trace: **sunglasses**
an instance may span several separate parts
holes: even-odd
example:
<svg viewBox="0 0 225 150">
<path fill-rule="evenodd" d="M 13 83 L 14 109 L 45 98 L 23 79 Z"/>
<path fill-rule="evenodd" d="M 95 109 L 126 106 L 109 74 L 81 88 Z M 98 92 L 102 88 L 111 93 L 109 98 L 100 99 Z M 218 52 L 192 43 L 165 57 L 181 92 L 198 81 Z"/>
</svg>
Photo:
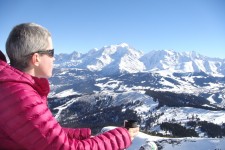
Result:
<svg viewBox="0 0 225 150">
<path fill-rule="evenodd" d="M 45 54 L 49 56 L 50 57 L 54 57 L 54 49 L 50 49 L 52 50 L 40 50 L 32 53 L 31 55 L 35 54 L 33 53 Z"/>
</svg>

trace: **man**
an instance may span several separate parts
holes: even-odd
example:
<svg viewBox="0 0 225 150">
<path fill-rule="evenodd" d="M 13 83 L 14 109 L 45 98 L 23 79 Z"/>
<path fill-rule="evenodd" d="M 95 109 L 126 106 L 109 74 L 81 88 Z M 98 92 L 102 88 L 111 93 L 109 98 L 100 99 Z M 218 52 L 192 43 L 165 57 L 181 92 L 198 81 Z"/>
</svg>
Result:
<svg viewBox="0 0 225 150">
<path fill-rule="evenodd" d="M 48 80 L 48 78 L 52 76 L 53 63 L 55 59 L 53 45 L 51 35 L 49 31 L 40 25 L 33 23 L 24 23 L 14 27 L 10 33 L 6 43 L 6 51 L 10 61 L 10 66 L 3 60 L 5 59 L 0 60 L 0 140 L 0 149 L 8 149 L 12 150 L 17 149 L 42 150 L 55 150 L 59 149 L 66 150 L 118 150 L 126 148 L 131 144 L 131 141 L 138 132 L 138 128 L 132 130 L 128 130 L 124 128 L 117 128 L 94 137 L 91 137 L 91 132 L 89 128 L 74 129 L 61 127 L 52 114 L 47 106 L 47 96 L 50 90 Z"/>
</svg>

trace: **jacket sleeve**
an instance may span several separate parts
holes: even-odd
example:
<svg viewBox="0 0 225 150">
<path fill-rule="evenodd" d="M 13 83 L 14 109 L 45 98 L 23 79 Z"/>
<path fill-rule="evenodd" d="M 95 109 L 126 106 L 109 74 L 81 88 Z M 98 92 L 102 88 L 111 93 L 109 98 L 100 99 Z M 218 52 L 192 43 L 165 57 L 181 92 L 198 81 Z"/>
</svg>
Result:
<svg viewBox="0 0 225 150">
<path fill-rule="evenodd" d="M 89 128 L 74 128 L 76 129 L 70 128 L 63 128 L 64 131 L 68 136 L 69 137 L 73 139 L 73 138 L 76 139 L 81 140 L 85 139 L 90 138 L 91 134 L 91 129 Z"/>
<path fill-rule="evenodd" d="M 1 120 L 4 124 L 0 123 L 2 128 L 7 135 L 17 143 L 26 149 L 39 150 L 78 150 L 118 150 L 123 149 L 128 147 L 131 143 L 130 137 L 127 130 L 123 128 L 118 128 L 94 137 L 85 139 L 81 138 L 77 138 L 77 131 L 79 135 L 83 134 L 83 130 L 70 130 L 65 131 L 59 124 L 53 116 L 46 104 L 41 98 L 35 91 L 28 94 L 26 90 L 21 90 L 20 87 L 12 90 L 13 94 L 9 94 L 5 96 L 5 100 L 1 102 L 0 108 L 1 112 L 0 116 Z M 88 135 L 90 133 L 84 133 L 84 135 Z"/>
</svg>

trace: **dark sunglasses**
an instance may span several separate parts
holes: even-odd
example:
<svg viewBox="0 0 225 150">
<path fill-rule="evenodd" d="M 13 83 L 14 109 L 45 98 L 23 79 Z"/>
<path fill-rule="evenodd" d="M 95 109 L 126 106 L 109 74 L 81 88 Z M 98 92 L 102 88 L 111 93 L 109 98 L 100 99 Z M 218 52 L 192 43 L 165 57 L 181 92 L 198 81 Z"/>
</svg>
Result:
<svg viewBox="0 0 225 150">
<path fill-rule="evenodd" d="M 54 57 L 54 49 L 50 49 L 52 50 L 40 50 L 32 53 L 31 55 L 35 54 L 33 53 L 45 54 L 49 56 L 50 57 Z"/>
</svg>

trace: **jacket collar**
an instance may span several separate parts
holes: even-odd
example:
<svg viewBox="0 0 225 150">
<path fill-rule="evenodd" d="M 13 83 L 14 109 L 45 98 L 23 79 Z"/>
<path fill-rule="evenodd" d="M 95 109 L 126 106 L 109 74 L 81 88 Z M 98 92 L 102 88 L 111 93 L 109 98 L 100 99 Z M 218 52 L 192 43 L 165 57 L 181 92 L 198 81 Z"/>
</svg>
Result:
<svg viewBox="0 0 225 150">
<path fill-rule="evenodd" d="M 0 62 L 0 84 L 2 83 L 11 82 L 15 82 L 25 84 L 27 84 L 31 86 L 42 96 L 47 96 L 50 90 L 49 82 L 48 79 L 44 78 L 38 78 L 30 75 L 26 73 L 22 72 L 11 66 L 5 61 L 1 59 Z"/>
<path fill-rule="evenodd" d="M 3 52 L 0 50 L 0 60 L 7 62 L 6 59 L 6 58 Z"/>
</svg>

